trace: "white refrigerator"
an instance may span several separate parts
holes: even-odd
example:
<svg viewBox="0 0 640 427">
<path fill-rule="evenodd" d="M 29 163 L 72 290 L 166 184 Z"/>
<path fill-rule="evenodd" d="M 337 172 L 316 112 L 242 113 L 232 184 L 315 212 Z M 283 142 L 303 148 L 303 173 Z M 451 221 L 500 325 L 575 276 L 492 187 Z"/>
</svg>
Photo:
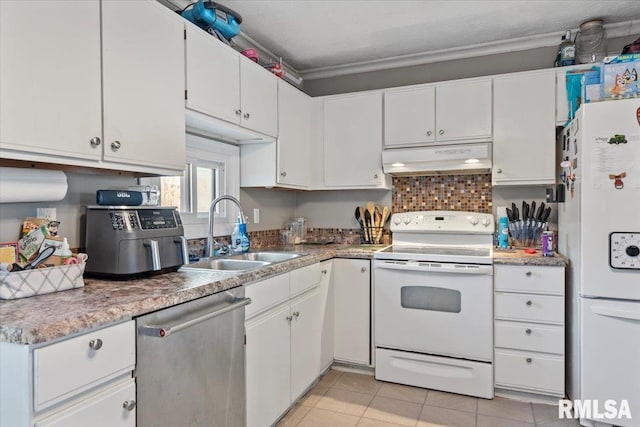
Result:
<svg viewBox="0 0 640 427">
<path fill-rule="evenodd" d="M 605 425 L 640 426 L 640 98 L 586 104 L 579 109 L 574 120 L 565 129 L 560 143 L 562 154 L 560 172 L 566 191 L 566 201 L 558 205 L 559 224 L 558 251 L 570 259 L 567 274 L 567 392 L 571 400 L 598 400 L 598 409 L 590 402 L 590 413 L 580 419 L 581 425 L 592 425 L 595 420 Z M 622 418 L 603 419 L 604 405 L 607 400 L 614 401 L 617 413 L 627 403 L 632 416 L 631 420 L 622 412 Z"/>
</svg>

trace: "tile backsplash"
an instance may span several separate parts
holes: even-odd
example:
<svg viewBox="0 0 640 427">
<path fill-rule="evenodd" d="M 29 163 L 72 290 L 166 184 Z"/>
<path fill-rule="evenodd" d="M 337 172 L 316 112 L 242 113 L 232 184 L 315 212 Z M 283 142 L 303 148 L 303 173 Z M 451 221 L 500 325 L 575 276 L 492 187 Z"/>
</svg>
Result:
<svg viewBox="0 0 640 427">
<path fill-rule="evenodd" d="M 431 176 L 411 176 L 393 177 L 392 198 L 392 213 L 412 211 L 435 210 L 470 211 L 488 213 L 492 213 L 492 196 L 491 173 L 484 174 L 445 175 Z"/>
</svg>

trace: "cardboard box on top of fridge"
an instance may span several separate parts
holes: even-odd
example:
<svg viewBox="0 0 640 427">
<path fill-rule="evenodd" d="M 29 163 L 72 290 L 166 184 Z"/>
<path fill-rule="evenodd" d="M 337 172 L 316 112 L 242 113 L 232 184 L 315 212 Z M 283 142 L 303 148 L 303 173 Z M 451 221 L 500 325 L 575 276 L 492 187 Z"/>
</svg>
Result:
<svg viewBox="0 0 640 427">
<path fill-rule="evenodd" d="M 640 54 L 628 54 L 609 57 L 603 59 L 601 70 L 602 93 L 605 100 L 631 98 L 640 96 L 640 87 L 638 84 L 638 74 L 640 71 Z"/>
</svg>

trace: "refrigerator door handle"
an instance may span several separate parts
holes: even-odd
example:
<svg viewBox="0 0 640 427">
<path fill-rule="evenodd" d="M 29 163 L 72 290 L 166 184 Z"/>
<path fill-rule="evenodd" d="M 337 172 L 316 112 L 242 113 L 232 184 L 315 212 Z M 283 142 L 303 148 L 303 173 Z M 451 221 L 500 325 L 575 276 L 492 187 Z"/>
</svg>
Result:
<svg viewBox="0 0 640 427">
<path fill-rule="evenodd" d="M 626 319 L 640 322 L 640 312 L 627 310 L 618 309 L 610 307 L 602 306 L 594 306 L 590 309 L 593 313 L 609 317 L 615 318 Z"/>
</svg>

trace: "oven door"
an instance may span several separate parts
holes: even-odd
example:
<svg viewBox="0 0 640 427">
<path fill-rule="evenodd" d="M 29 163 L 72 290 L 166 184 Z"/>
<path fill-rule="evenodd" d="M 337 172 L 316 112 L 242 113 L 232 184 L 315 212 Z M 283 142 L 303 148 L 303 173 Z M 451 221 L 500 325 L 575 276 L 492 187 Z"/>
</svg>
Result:
<svg viewBox="0 0 640 427">
<path fill-rule="evenodd" d="M 493 269 L 491 265 L 478 265 L 382 260 L 374 260 L 375 336 L 375 346 L 386 348 L 490 362 L 493 358 L 493 323 L 492 282 Z"/>
</svg>

